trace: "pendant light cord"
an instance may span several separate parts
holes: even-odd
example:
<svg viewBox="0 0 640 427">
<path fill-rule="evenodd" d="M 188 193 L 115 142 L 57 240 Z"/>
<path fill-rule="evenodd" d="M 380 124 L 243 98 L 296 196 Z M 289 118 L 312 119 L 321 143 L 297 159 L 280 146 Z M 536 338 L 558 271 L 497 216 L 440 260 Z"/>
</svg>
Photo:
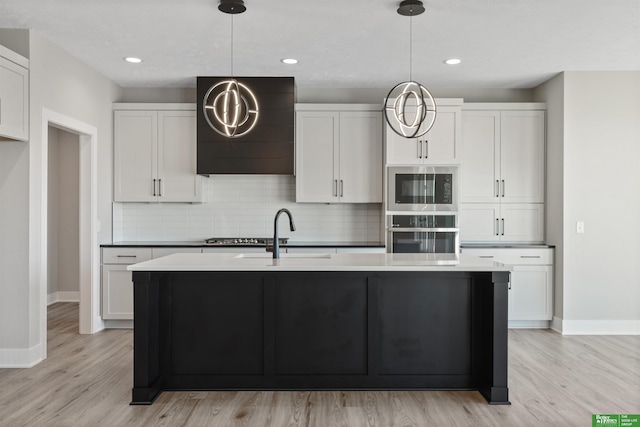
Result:
<svg viewBox="0 0 640 427">
<path fill-rule="evenodd" d="M 234 33 L 233 28 L 233 14 L 231 14 L 231 76 L 232 78 L 234 73 L 233 68 L 233 37 Z"/>
<path fill-rule="evenodd" d="M 412 14 L 410 17 L 410 68 L 409 66 L 410 72 L 410 76 L 409 81 L 412 81 Z"/>
</svg>

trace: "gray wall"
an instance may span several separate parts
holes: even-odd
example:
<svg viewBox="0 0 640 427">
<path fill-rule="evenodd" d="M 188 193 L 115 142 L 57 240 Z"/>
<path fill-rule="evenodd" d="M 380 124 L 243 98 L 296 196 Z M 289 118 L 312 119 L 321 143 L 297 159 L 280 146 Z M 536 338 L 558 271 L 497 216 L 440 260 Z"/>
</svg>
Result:
<svg viewBox="0 0 640 427">
<path fill-rule="evenodd" d="M 42 167 L 47 161 L 43 154 L 42 115 L 44 108 L 95 127 L 98 133 L 98 187 L 97 202 L 98 218 L 102 228 L 98 235 L 98 243 L 106 243 L 111 241 L 112 169 L 112 103 L 119 98 L 121 88 L 105 77 L 70 55 L 35 32 L 29 31 L 30 83 L 30 141 L 21 143 L 0 142 L 0 290 L 0 366 L 23 366 L 38 362 L 44 353 L 46 314 L 44 307 L 42 284 L 46 279 L 42 267 L 45 260 L 42 248 L 45 238 L 41 225 L 46 215 L 43 204 L 47 189 L 42 187 Z"/>
<path fill-rule="evenodd" d="M 566 72 L 540 86 L 536 92 L 537 99 L 548 103 L 549 113 L 548 133 L 547 238 L 549 243 L 556 244 L 556 316 L 561 317 L 563 332 L 572 333 L 640 333 L 640 72 Z M 576 234 L 576 221 L 585 221 L 585 234 Z"/>
<path fill-rule="evenodd" d="M 564 74 L 562 73 L 537 87 L 535 95 L 536 101 L 547 102 L 547 136 L 546 168 L 545 239 L 546 243 L 555 246 L 554 284 L 554 317 L 559 319 L 563 317 L 563 271 L 564 235 L 563 228 L 564 214 L 563 210 L 564 204 Z"/>
<path fill-rule="evenodd" d="M 48 268 L 47 293 L 51 296 L 58 292 L 79 292 L 79 212 L 80 208 L 79 203 L 80 184 L 79 179 L 80 145 L 79 136 L 53 127 L 49 127 L 48 174 Z"/>
</svg>

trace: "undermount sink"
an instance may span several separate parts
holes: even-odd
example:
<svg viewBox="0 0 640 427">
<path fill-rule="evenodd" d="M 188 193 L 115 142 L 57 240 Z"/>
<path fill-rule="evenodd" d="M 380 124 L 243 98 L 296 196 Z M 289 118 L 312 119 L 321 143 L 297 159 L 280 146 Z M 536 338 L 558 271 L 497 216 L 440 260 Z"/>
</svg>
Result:
<svg viewBox="0 0 640 427">
<path fill-rule="evenodd" d="M 331 254 L 315 253 L 294 253 L 290 254 L 280 254 L 280 259 L 293 258 L 320 259 L 331 259 Z M 261 259 L 273 258 L 273 253 L 243 253 L 233 257 L 236 259 L 241 259 L 248 258 L 246 259 L 263 258 Z"/>
</svg>

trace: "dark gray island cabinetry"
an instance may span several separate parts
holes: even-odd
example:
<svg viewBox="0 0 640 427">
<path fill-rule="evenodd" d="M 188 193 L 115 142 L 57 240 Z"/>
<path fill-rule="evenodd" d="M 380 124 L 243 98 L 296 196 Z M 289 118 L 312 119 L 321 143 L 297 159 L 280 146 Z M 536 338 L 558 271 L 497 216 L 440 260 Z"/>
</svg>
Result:
<svg viewBox="0 0 640 427">
<path fill-rule="evenodd" d="M 470 256 L 448 266 L 443 260 L 416 258 L 407 254 L 335 254 L 313 257 L 290 257 L 277 260 L 233 254 L 176 254 L 131 266 L 134 283 L 134 383 L 132 404 L 150 404 L 162 390 L 245 390 L 398 389 L 479 390 L 489 403 L 507 404 L 507 296 L 509 268 Z"/>
</svg>

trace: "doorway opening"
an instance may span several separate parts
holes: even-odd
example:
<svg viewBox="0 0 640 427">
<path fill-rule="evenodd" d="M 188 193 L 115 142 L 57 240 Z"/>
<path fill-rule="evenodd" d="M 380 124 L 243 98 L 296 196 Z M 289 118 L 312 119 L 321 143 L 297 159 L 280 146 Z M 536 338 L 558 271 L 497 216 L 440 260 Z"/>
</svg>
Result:
<svg viewBox="0 0 640 427">
<path fill-rule="evenodd" d="M 50 289 L 58 300 L 76 298 L 79 302 L 79 333 L 92 334 L 105 328 L 100 315 L 100 290 L 97 203 L 97 128 L 77 120 L 43 108 L 42 120 L 41 195 L 42 214 L 40 218 L 41 241 L 39 277 L 41 301 L 40 316 L 42 359 L 46 358 L 47 326 L 47 304 L 49 296 L 50 271 L 58 270 Z M 73 218 L 58 218 L 69 213 L 64 205 L 68 201 L 77 204 L 69 209 L 77 211 Z M 65 178 L 60 178 L 60 169 L 67 167 L 74 170 L 64 172 Z M 61 254 L 61 247 L 71 247 L 69 254 Z M 61 184 L 72 179 L 72 174 L 76 177 L 73 184 Z M 50 167 L 59 170 L 49 173 Z M 60 260 L 64 255 L 65 261 L 61 265 Z M 66 288 L 77 284 L 77 288 Z M 60 159 L 63 155 L 70 158 Z M 63 268 L 68 271 L 59 272 Z"/>
<path fill-rule="evenodd" d="M 48 132 L 48 185 L 47 192 L 48 196 L 47 219 L 48 228 L 47 237 L 47 264 L 48 268 L 47 281 L 47 305 L 57 302 L 79 302 L 80 294 L 79 238 L 80 184 L 80 140 L 79 135 L 49 125 Z"/>
</svg>

